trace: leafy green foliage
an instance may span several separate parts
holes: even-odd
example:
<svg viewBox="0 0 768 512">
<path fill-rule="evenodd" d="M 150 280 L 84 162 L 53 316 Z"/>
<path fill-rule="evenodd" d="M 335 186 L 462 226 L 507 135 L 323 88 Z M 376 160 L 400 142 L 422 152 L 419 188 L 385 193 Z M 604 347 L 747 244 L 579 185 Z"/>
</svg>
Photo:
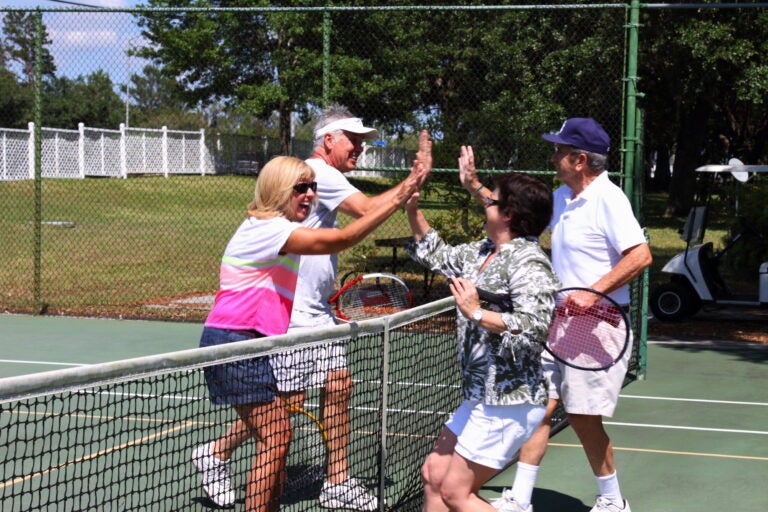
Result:
<svg viewBox="0 0 768 512">
<path fill-rule="evenodd" d="M 44 84 L 43 106 L 46 126 L 72 129 L 81 122 L 90 127 L 115 129 L 122 122 L 124 103 L 114 91 L 113 83 L 106 72 L 99 70 L 85 76 L 80 76 L 75 79 L 63 77 L 54 78 Z"/>
<path fill-rule="evenodd" d="M 4 39 L 0 48 L 0 60 L 5 66 L 9 61 L 14 62 L 21 67 L 22 82 L 30 88 L 34 88 L 36 82 L 35 77 L 35 65 L 37 57 L 35 39 L 37 24 L 36 15 L 30 12 L 12 11 L 6 13 L 3 17 L 3 27 Z M 40 56 L 41 64 L 41 70 L 43 77 L 52 77 L 56 69 L 52 56 L 46 46 L 51 44 L 46 28 L 43 26 L 42 42 L 43 48 Z"/>
<path fill-rule="evenodd" d="M 746 184 L 734 183 L 736 189 L 731 197 L 731 206 L 733 210 L 738 203 L 738 218 L 731 217 L 728 236 L 723 237 L 722 242 L 725 246 L 732 236 L 741 233 L 743 237 L 729 249 L 726 261 L 731 270 L 741 278 L 756 280 L 760 264 L 768 260 L 768 218 L 765 214 L 765 203 L 766 181 L 764 176 L 755 176 Z"/>
<path fill-rule="evenodd" d="M 176 80 L 167 77 L 156 67 L 147 64 L 140 74 L 135 74 L 131 76 L 127 94 L 131 103 L 130 112 L 130 126 L 139 126 L 153 128 L 160 126 L 165 126 L 171 129 L 184 130 L 193 130 L 207 127 L 207 121 L 202 113 L 198 111 L 190 111 L 184 103 L 182 91 Z"/>
<path fill-rule="evenodd" d="M 750 164 L 764 162 L 768 157 L 768 106 L 765 101 L 768 84 L 768 66 L 766 41 L 768 37 L 768 13 L 763 9 L 701 9 L 693 12 L 685 9 L 643 11 L 639 63 L 640 87 L 644 95 L 642 104 L 646 112 L 646 146 L 648 150 L 666 152 L 674 147 L 676 155 L 669 206 L 677 214 L 684 214 L 691 205 L 695 189 L 692 176 L 695 168 L 703 164 L 725 162 L 732 156 Z"/>
<path fill-rule="evenodd" d="M 27 120 L 32 120 L 32 111 L 34 103 L 33 92 L 27 88 L 23 87 L 17 80 L 15 75 L 9 71 L 4 69 L 0 69 L 0 126 L 11 128 L 26 128 Z"/>
<path fill-rule="evenodd" d="M 318 103 L 322 88 L 322 68 L 320 54 L 322 49 L 321 18 L 317 15 L 281 12 L 196 11 L 192 12 L 146 12 L 138 19 L 145 38 L 152 43 L 138 52 L 141 56 L 152 59 L 161 66 L 163 74 L 178 81 L 182 87 L 184 100 L 189 104 L 209 104 L 217 100 L 236 110 L 267 119 L 272 112 L 279 112 L 281 141 L 287 153 L 290 137 L 290 116 L 292 112 L 306 112 L 309 104 Z M 270 6 L 269 2 L 233 1 L 215 3 L 223 7 Z M 189 2 L 150 0 L 151 7 L 189 6 Z M 209 2 L 195 2 L 195 6 L 211 6 Z"/>
</svg>

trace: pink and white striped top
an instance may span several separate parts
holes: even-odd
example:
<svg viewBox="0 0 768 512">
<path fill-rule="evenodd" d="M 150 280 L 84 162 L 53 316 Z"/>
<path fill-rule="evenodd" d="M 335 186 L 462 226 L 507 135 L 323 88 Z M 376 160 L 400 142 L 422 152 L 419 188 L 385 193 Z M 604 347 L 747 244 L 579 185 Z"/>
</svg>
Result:
<svg viewBox="0 0 768 512">
<path fill-rule="evenodd" d="M 249 217 L 240 226 L 228 244 L 221 262 L 219 291 L 216 296 L 213 307 L 206 320 L 205 326 L 223 329 L 240 330 L 255 330 L 265 335 L 284 334 L 288 328 L 297 283 L 300 255 L 279 253 L 291 233 L 302 225 L 280 217 L 264 220 Z"/>
</svg>

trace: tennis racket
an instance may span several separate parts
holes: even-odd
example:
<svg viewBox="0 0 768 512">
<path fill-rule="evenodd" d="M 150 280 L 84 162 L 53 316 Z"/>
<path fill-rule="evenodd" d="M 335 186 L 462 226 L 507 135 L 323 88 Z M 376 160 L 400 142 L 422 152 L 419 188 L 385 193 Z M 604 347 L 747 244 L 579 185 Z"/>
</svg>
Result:
<svg viewBox="0 0 768 512">
<path fill-rule="evenodd" d="M 630 327 L 628 317 L 623 308 L 607 295 L 588 288 L 572 287 L 559 290 L 555 295 L 556 305 L 545 348 L 553 357 L 567 366 L 581 370 L 594 371 L 605 370 L 615 365 L 625 354 L 630 342 Z M 596 300 L 594 305 L 586 309 L 576 306 L 567 297 L 574 292 L 593 294 Z"/>
<path fill-rule="evenodd" d="M 385 273 L 372 273 L 357 277 L 346 283 L 340 289 L 328 302 L 333 306 L 337 318 L 347 322 L 358 321 L 387 315 L 410 308 L 413 304 L 411 292 L 403 280 L 394 275 Z"/>
<path fill-rule="evenodd" d="M 324 481 L 327 469 L 328 457 L 328 438 L 326 430 L 323 424 L 316 416 L 296 405 L 284 401 L 287 411 L 291 413 L 291 419 L 293 434 L 286 464 L 286 476 L 283 493 L 287 495 L 294 494 L 303 495 L 314 490 L 314 486 L 320 484 Z"/>
</svg>

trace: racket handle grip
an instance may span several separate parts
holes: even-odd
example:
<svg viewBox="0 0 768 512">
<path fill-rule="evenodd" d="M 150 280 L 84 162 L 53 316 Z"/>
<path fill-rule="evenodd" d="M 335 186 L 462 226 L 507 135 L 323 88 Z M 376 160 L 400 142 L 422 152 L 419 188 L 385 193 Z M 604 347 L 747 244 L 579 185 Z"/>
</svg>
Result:
<svg viewBox="0 0 768 512">
<path fill-rule="evenodd" d="M 504 310 L 508 312 L 512 312 L 514 308 L 512 302 L 507 295 L 498 293 L 489 292 L 489 291 L 477 288 L 478 294 L 481 300 L 497 305 L 501 306 Z"/>
</svg>

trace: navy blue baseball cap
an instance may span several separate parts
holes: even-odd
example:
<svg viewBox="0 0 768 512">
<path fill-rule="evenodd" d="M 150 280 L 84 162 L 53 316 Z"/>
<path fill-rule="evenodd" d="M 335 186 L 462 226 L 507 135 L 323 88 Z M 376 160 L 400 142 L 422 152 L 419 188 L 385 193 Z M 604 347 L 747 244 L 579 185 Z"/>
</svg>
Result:
<svg viewBox="0 0 768 512">
<path fill-rule="evenodd" d="M 608 155 L 610 148 L 610 137 L 600 124 L 591 118 L 570 118 L 565 121 L 560 129 L 557 133 L 542 134 L 543 139 L 556 144 L 567 145 L 583 150 L 604 155 Z"/>
</svg>

